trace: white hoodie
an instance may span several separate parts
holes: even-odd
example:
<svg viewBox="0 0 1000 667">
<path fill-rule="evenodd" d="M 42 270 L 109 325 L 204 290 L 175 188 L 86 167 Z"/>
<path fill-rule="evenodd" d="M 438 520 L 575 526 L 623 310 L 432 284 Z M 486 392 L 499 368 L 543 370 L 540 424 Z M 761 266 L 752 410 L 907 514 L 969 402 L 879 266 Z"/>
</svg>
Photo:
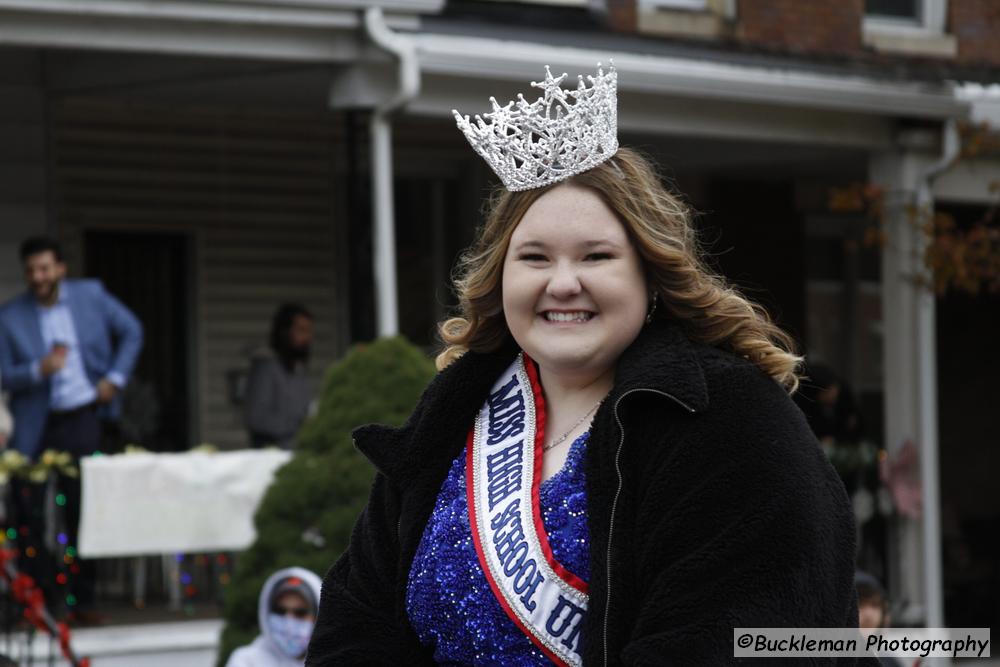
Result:
<svg viewBox="0 0 1000 667">
<path fill-rule="evenodd" d="M 270 611 L 270 600 L 273 589 L 281 581 L 290 577 L 297 577 L 306 583 L 312 591 L 317 604 L 320 598 L 321 586 L 321 579 L 311 571 L 298 567 L 292 567 L 277 571 L 268 578 L 262 588 L 258 605 L 258 622 L 261 633 L 250 645 L 242 647 L 234 651 L 227 662 L 225 667 L 303 667 L 304 659 L 289 658 L 271 638 L 267 618 Z"/>
</svg>

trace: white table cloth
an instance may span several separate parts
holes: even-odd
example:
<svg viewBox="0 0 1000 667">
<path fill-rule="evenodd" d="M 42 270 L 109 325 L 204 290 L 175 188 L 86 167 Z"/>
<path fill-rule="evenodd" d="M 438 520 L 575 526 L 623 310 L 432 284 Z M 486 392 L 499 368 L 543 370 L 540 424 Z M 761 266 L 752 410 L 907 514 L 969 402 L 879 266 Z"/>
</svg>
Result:
<svg viewBox="0 0 1000 667">
<path fill-rule="evenodd" d="M 276 470 L 291 458 L 290 452 L 274 449 L 210 453 L 194 452 L 171 454 L 138 453 L 84 458 L 81 462 L 82 482 L 82 500 L 78 550 L 81 556 L 88 558 L 228 551 L 240 551 L 250 546 L 255 538 L 253 516 Z"/>
</svg>

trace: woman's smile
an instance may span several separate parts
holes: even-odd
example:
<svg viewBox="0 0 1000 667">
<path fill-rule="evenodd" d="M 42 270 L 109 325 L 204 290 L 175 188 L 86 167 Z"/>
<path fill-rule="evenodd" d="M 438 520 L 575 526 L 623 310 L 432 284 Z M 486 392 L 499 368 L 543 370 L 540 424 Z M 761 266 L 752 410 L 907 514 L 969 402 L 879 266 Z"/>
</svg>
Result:
<svg viewBox="0 0 1000 667">
<path fill-rule="evenodd" d="M 547 323 L 557 325 L 576 325 L 585 324 L 591 321 L 597 315 L 594 312 L 585 310 L 572 310 L 568 311 L 554 310 L 546 310 L 539 314 Z"/>
</svg>

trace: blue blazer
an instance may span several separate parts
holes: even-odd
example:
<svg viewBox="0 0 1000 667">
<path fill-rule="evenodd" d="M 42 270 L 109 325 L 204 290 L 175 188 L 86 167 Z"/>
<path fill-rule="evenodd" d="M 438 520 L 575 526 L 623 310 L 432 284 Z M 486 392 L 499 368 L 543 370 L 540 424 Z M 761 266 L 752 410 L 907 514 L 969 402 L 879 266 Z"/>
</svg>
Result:
<svg viewBox="0 0 1000 667">
<path fill-rule="evenodd" d="M 16 424 L 8 445 L 33 459 L 39 454 L 40 441 L 50 407 L 50 381 L 46 377 L 37 382 L 32 374 L 32 365 L 47 354 L 41 332 L 36 302 L 31 292 L 25 292 L 0 306 L 0 387 L 10 394 L 10 408 Z M 86 373 L 91 382 L 95 384 L 111 372 L 117 372 L 126 378 L 130 376 L 142 347 L 143 337 L 142 325 L 131 311 L 107 291 L 99 280 L 91 279 L 75 280 L 64 279 L 60 285 L 71 313 Z M 108 408 L 107 417 L 117 418 L 120 412 L 120 401 L 116 400 Z"/>
</svg>

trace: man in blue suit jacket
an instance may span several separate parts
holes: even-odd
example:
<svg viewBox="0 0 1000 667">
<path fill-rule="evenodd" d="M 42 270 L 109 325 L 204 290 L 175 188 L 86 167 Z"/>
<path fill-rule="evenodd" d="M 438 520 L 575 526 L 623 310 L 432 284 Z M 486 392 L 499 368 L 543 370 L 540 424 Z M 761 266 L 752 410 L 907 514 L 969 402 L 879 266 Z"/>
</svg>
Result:
<svg viewBox="0 0 1000 667">
<path fill-rule="evenodd" d="M 115 399 L 130 375 L 142 348 L 143 333 L 141 323 L 123 304 L 107 292 L 98 280 L 65 280 L 66 269 L 58 243 L 48 238 L 31 238 L 22 245 L 22 259 L 29 290 L 0 306 L 0 382 L 11 398 L 11 409 L 17 427 L 8 445 L 34 459 L 40 454 L 45 424 L 50 411 L 68 412 L 86 405 L 101 405 L 101 416 L 108 419 L 118 418 L 121 403 Z M 85 446 L 79 455 L 93 453 Z"/>
<path fill-rule="evenodd" d="M 29 290 L 0 306 L 0 380 L 3 390 L 9 392 L 15 428 L 8 444 L 33 460 L 47 449 L 70 452 L 77 458 L 95 453 L 102 441 L 102 419 L 117 419 L 120 409 L 118 394 L 128 380 L 142 347 L 143 333 L 140 321 L 97 280 L 68 280 L 59 243 L 45 237 L 34 237 L 23 242 L 20 253 Z M 39 556 L 29 560 L 29 571 L 45 588 L 54 577 L 42 538 L 44 534 L 43 498 L 37 485 L 19 483 L 14 489 L 14 502 L 22 524 L 29 526 L 29 533 L 19 546 L 24 550 L 33 545 Z M 75 547 L 79 510 L 79 481 L 61 477 L 60 486 L 66 497 L 68 545 Z M 92 579 L 81 561 L 78 594 L 70 593 L 83 608 L 91 602 Z M 55 562 L 66 562 L 61 553 Z"/>
</svg>

